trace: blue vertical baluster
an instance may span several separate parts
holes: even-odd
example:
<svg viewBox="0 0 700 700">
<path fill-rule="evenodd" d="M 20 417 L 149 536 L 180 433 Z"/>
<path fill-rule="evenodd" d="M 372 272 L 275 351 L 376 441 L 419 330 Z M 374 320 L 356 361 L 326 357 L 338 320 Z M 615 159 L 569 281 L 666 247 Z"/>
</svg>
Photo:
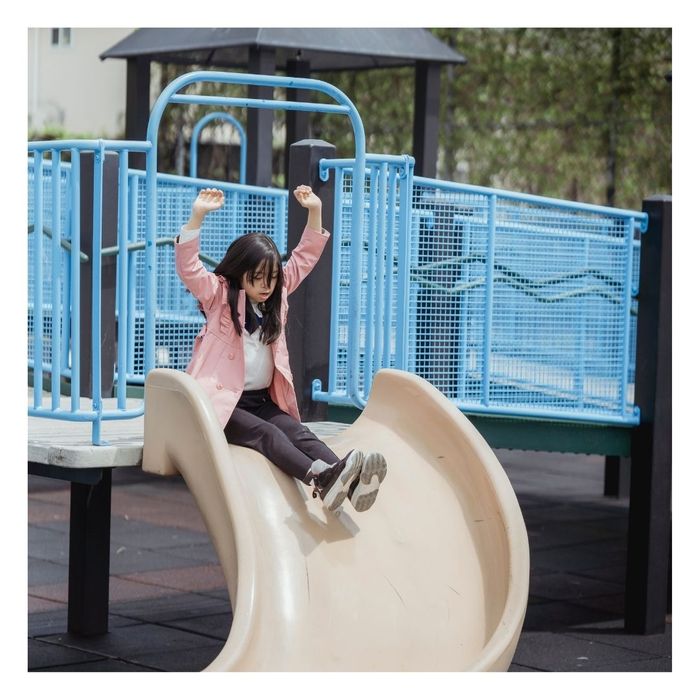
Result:
<svg viewBox="0 0 700 700">
<path fill-rule="evenodd" d="M 455 218 L 455 228 L 459 227 L 461 231 L 461 251 L 462 261 L 460 265 L 462 272 L 460 276 L 460 282 L 466 288 L 459 293 L 460 297 L 459 306 L 459 337 L 458 354 L 459 362 L 457 382 L 457 400 L 466 401 L 469 348 L 468 343 L 469 339 L 468 332 L 469 319 L 468 308 L 469 293 L 468 288 L 470 267 L 468 262 L 471 251 L 471 224 L 463 217 Z"/>
<path fill-rule="evenodd" d="M 43 272 L 42 268 L 43 248 L 43 151 L 35 151 L 34 156 L 34 255 L 33 263 L 34 275 L 33 325 L 34 333 L 34 369 L 33 373 L 34 407 L 39 409 L 42 405 L 43 351 Z"/>
<path fill-rule="evenodd" d="M 376 287 L 375 316 L 373 327 L 373 356 L 372 377 L 382 366 L 382 361 L 384 337 L 383 332 L 386 321 L 384 314 L 384 298 L 385 288 L 384 279 L 385 267 L 384 262 L 386 242 L 386 228 L 388 212 L 391 202 L 387 195 L 388 166 L 385 161 L 381 166 L 378 179 L 379 199 L 379 209 L 377 213 L 377 222 L 378 226 L 376 248 L 375 280 L 372 285 Z M 396 171 L 396 166 L 392 166 L 392 172 Z"/>
<path fill-rule="evenodd" d="M 63 272 L 62 295 L 62 320 L 61 324 L 62 332 L 61 355 L 61 371 L 63 375 L 69 368 L 70 344 L 70 291 L 71 279 L 70 256 L 70 250 L 62 250 L 62 268 Z M 70 170 L 66 168 L 66 178 L 62 176 L 61 180 L 63 192 L 63 200 L 66 213 L 66 237 L 73 241 L 70 229 L 71 201 L 69 195 L 70 190 L 69 185 L 70 181 L 69 176 Z"/>
<path fill-rule="evenodd" d="M 412 208 L 413 176 L 414 160 L 411 158 L 406 160 L 406 176 L 399 179 L 399 203 L 398 262 L 397 308 L 397 343 L 396 364 L 397 368 L 406 370 L 408 365 L 408 345 L 407 341 L 409 305 L 409 289 L 410 281 L 409 268 L 411 257 L 411 229 L 413 222 Z"/>
<path fill-rule="evenodd" d="M 342 215 L 343 168 L 335 168 L 334 213 L 332 243 L 332 273 L 330 327 L 329 379 L 328 392 L 332 395 L 337 389 L 337 374 L 339 343 L 338 325 L 340 287 L 341 251 Z"/>
<path fill-rule="evenodd" d="M 586 358 L 588 354 L 586 343 L 586 339 L 589 305 L 586 301 L 585 297 L 581 296 L 577 302 L 573 300 L 573 305 L 577 310 L 576 316 L 578 320 L 577 359 L 577 363 L 574 369 L 574 395 L 579 409 L 584 409 L 584 399 L 585 389 L 584 382 Z M 590 253 L 590 242 L 589 238 L 584 238 L 582 242 L 583 244 L 583 252 L 582 259 L 584 269 L 588 270 Z"/>
<path fill-rule="evenodd" d="M 78 148 L 71 148 L 70 194 L 71 198 L 71 244 L 70 261 L 71 273 L 70 278 L 71 292 L 70 296 L 71 310 L 71 411 L 75 412 L 79 410 L 80 404 L 80 263 L 81 244 L 80 227 L 80 154 Z"/>
<path fill-rule="evenodd" d="M 496 194 L 488 196 L 488 229 L 486 273 L 484 333 L 483 358 L 482 393 L 482 402 L 484 406 L 489 406 L 490 400 L 490 383 L 492 339 L 492 328 L 494 293 L 494 270 L 496 235 L 496 221 L 497 201 Z"/>
<path fill-rule="evenodd" d="M 93 202 L 93 210 L 91 278 L 92 285 L 91 306 L 92 316 L 91 320 L 92 328 L 91 340 L 92 364 L 91 368 L 92 384 L 92 409 L 98 414 L 92 423 L 92 442 L 96 445 L 100 445 L 101 415 L 102 411 L 101 380 L 101 276 L 102 261 L 101 256 L 102 234 L 102 209 L 104 145 L 100 144 L 94 153 Z"/>
<path fill-rule="evenodd" d="M 60 406 L 61 352 L 61 263 L 62 259 L 61 240 L 62 236 L 61 221 L 60 182 L 61 177 L 60 154 L 60 148 L 52 151 L 52 173 L 51 177 L 52 191 L 52 228 L 51 285 L 52 306 L 51 317 L 51 402 L 52 410 L 57 410 Z"/>
<path fill-rule="evenodd" d="M 127 354 L 128 365 L 127 372 L 132 377 L 135 372 L 134 362 L 136 322 L 136 266 L 137 250 L 128 253 L 128 270 L 127 277 L 132 282 L 128 286 L 127 312 L 129 321 L 128 325 Z M 136 243 L 138 234 L 137 225 L 139 211 L 138 209 L 139 175 L 131 175 L 130 179 L 129 200 L 129 244 Z"/>
<path fill-rule="evenodd" d="M 377 209 L 379 201 L 378 184 L 379 171 L 377 165 L 370 165 L 369 185 L 370 189 L 369 217 L 368 232 L 367 266 L 365 308 L 365 322 L 364 326 L 365 338 L 364 364 L 362 373 L 364 393 L 363 398 L 367 398 L 372 381 L 373 371 L 372 364 L 374 332 L 374 309 L 375 269 L 377 222 Z"/>
<path fill-rule="evenodd" d="M 624 417 L 628 414 L 627 405 L 627 393 L 629 362 L 631 310 L 633 282 L 634 229 L 636 221 L 631 217 L 626 220 L 625 231 L 626 254 L 625 259 L 625 280 L 620 307 L 621 307 L 621 325 L 623 329 L 622 365 L 621 370 L 619 395 L 620 399 L 620 414 Z"/>
<path fill-rule="evenodd" d="M 128 184 L 128 150 L 122 150 L 119 155 L 118 217 L 118 251 L 117 262 L 118 296 L 117 302 L 118 328 L 117 346 L 118 350 L 117 366 L 118 370 L 117 387 L 117 402 L 118 408 L 122 409 L 126 407 L 127 349 L 127 330 L 130 320 L 128 313 L 128 242 L 129 213 Z"/>
<path fill-rule="evenodd" d="M 384 268 L 385 266 L 384 281 L 385 285 L 384 298 L 385 309 L 384 314 L 382 366 L 386 368 L 391 366 L 391 355 L 392 345 L 391 340 L 395 331 L 395 322 L 392 303 L 393 299 L 393 290 L 395 282 L 394 275 L 394 247 L 397 201 L 397 182 L 398 168 L 392 168 L 389 175 L 389 180 L 387 202 L 387 217 Z"/>
</svg>

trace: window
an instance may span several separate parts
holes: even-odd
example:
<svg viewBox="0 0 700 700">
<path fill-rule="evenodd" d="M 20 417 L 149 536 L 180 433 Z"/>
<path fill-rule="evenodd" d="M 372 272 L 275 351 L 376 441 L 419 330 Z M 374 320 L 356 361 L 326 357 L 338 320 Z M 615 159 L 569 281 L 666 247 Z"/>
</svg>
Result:
<svg viewBox="0 0 700 700">
<path fill-rule="evenodd" d="M 71 46 L 71 28 L 52 28 L 51 33 L 51 42 L 52 46 Z"/>
</svg>

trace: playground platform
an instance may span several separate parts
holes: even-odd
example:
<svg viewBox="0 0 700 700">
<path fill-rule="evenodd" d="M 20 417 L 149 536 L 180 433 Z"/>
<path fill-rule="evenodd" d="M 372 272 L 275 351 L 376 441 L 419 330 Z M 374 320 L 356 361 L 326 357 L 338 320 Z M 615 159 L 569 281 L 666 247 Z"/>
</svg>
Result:
<svg viewBox="0 0 700 700">
<path fill-rule="evenodd" d="M 225 643 L 231 622 L 231 611 L 224 578 L 195 502 L 180 477 L 154 477 L 133 466 L 113 471 L 109 634 L 83 638 L 66 634 L 70 484 L 35 476 L 29 476 L 29 620 L 28 667 L 30 671 L 200 671 L 215 658 Z M 671 620 L 668 616 L 664 634 L 643 636 L 625 634 L 623 620 L 624 583 L 629 499 L 603 497 L 604 458 L 556 453 L 496 450 L 518 497 L 528 531 L 531 553 L 530 597 L 523 629 L 510 671 L 671 671 Z M 341 428 L 334 424 L 311 424 L 320 436 Z"/>
</svg>

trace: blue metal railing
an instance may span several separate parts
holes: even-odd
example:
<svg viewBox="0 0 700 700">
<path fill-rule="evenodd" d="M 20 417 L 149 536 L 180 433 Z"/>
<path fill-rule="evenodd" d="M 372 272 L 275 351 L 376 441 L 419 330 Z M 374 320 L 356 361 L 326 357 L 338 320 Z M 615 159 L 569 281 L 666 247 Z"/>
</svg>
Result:
<svg viewBox="0 0 700 700">
<path fill-rule="evenodd" d="M 233 116 L 225 112 L 217 111 L 204 116 L 195 125 L 193 131 L 190 152 L 190 178 L 197 178 L 198 158 L 198 147 L 200 134 L 204 127 L 214 120 L 221 120 L 230 123 L 239 134 L 240 146 L 240 165 L 239 169 L 240 173 L 239 184 L 246 184 L 247 138 L 244 128 L 241 123 Z"/>
<path fill-rule="evenodd" d="M 420 374 L 436 386 L 462 410 L 475 413 L 636 425 L 639 419 L 633 400 L 636 329 L 634 298 L 638 289 L 640 234 L 646 229 L 647 217 L 643 213 L 414 177 L 399 157 L 367 156 L 362 266 L 357 268 L 348 259 L 348 160 L 320 163 L 322 178 L 330 167 L 336 167 L 336 192 L 331 344 L 328 390 L 324 392 L 319 381 L 313 382 L 313 399 L 361 407 L 366 403 L 373 376 L 380 367 L 396 367 Z M 350 319 L 342 312 L 349 289 L 363 291 L 360 318 Z M 358 359 L 351 356 L 350 338 L 359 339 Z M 347 369 L 354 358 L 361 370 L 353 379 Z"/>
<path fill-rule="evenodd" d="M 143 414 L 143 406 L 133 409 L 126 408 L 126 368 L 122 351 L 117 362 L 117 408 L 104 410 L 101 392 L 101 298 L 102 270 L 101 259 L 103 212 L 103 166 L 106 152 L 119 153 L 118 223 L 118 244 L 117 273 L 122 289 L 127 289 L 129 284 L 126 243 L 128 212 L 126 180 L 126 160 L 130 152 L 148 152 L 150 145 L 145 142 L 67 140 L 29 143 L 28 150 L 33 160 L 31 183 L 33 217 L 28 221 L 32 231 L 29 264 L 34 282 L 30 307 L 30 341 L 33 351 L 33 403 L 28 410 L 30 416 L 92 422 L 92 442 L 99 445 L 101 420 L 132 418 Z M 81 167 L 80 156 L 84 153 L 93 154 L 93 213 L 91 225 L 93 233 L 91 259 L 91 286 L 93 291 L 91 309 L 91 366 L 92 410 L 80 409 L 81 342 L 80 337 L 80 266 L 82 259 L 79 242 L 81 225 L 80 194 Z M 51 389 L 50 406 L 45 406 L 43 397 L 44 335 L 47 324 L 50 331 L 50 365 Z M 60 406 L 60 381 L 70 363 L 71 387 L 70 408 Z M 51 202 L 48 216 L 44 200 L 46 172 L 44 160 L 47 153 L 51 156 L 50 180 Z M 51 242 L 50 262 L 44 254 L 45 218 L 50 220 Z M 124 294 L 116 300 L 121 318 L 126 318 L 127 312 Z M 70 172 L 61 166 L 63 153 L 70 156 Z M 44 300 L 45 283 L 49 281 L 50 299 Z M 70 241 L 70 253 L 64 253 L 64 240 Z M 50 319 L 45 319 L 44 312 L 50 313 Z M 69 351 L 71 362 L 66 359 Z"/>
<path fill-rule="evenodd" d="M 193 104 L 325 112 L 349 117 L 355 141 L 354 180 L 359 184 L 364 170 L 364 128 L 355 106 L 340 90 L 320 80 L 201 71 L 185 74 L 171 83 L 157 100 L 150 117 L 146 141 L 136 142 L 95 140 L 34 142 L 27 147 L 33 162 L 33 184 L 30 189 L 30 269 L 33 282 L 29 312 L 31 350 L 29 360 L 34 367 L 32 416 L 92 422 L 92 442 L 100 444 L 100 420 L 135 417 L 143 413 L 143 407 L 126 409 L 126 382 L 137 375 L 135 364 L 137 333 L 129 330 L 129 324 L 138 323 L 138 298 L 144 298 L 141 326 L 143 330 L 142 377 L 156 365 L 156 325 L 159 284 L 165 297 L 171 292 L 168 280 L 158 275 L 157 249 L 167 247 L 155 231 L 161 226 L 173 237 L 173 225 L 158 218 L 158 198 L 171 185 L 176 188 L 184 183 L 157 174 L 157 138 L 160 121 L 168 104 Z M 80 212 L 80 153 L 93 153 L 95 163 L 93 189 L 93 241 L 91 253 L 92 287 L 92 410 L 80 409 L 80 264 L 85 255 L 79 250 Z M 100 344 L 101 310 L 101 261 L 104 255 L 117 254 L 117 314 L 118 322 L 116 375 L 117 410 L 104 410 L 100 393 L 102 356 Z M 318 92 L 332 98 L 336 104 L 226 98 L 177 93 L 191 85 L 207 82 L 293 88 Z M 118 246 L 102 250 L 102 217 L 103 161 L 107 152 L 119 153 Z M 126 168 L 129 151 L 146 153 L 146 170 L 139 184 L 139 176 Z M 50 214 L 45 214 L 45 153 L 52 153 Z M 71 408 L 60 407 L 60 377 L 71 378 Z M 361 191 L 359 185 L 352 197 L 353 216 L 358 221 L 356 239 L 360 238 Z M 43 373 L 51 369 L 51 407 L 43 406 Z M 140 242 L 136 212 L 144 189 L 145 229 Z M 251 200 L 261 195 L 259 189 L 241 185 L 234 195 Z M 286 195 L 273 197 L 276 220 L 283 220 L 281 209 Z M 44 353 L 45 312 L 49 315 L 50 351 Z M 50 234 L 51 247 L 50 262 L 45 254 L 43 238 Z M 60 165 L 65 152 L 71 155 L 70 170 Z M 359 298 L 353 299 L 353 314 L 359 314 Z M 193 188 L 205 181 L 187 180 L 187 186 Z M 68 177 L 63 196 L 60 178 Z M 136 258 L 140 253 L 143 258 L 142 273 Z M 51 227 L 43 226 L 47 215 L 51 220 Z M 50 299 L 44 299 L 47 280 Z"/>
</svg>

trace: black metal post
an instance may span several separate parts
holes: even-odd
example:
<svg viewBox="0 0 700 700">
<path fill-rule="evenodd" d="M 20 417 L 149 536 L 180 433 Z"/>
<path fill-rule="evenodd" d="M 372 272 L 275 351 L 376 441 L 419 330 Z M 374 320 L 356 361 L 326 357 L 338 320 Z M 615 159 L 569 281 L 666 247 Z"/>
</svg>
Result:
<svg viewBox="0 0 700 700">
<path fill-rule="evenodd" d="M 105 468 L 99 481 L 95 484 L 71 483 L 71 490 L 68 603 L 68 632 L 87 636 L 107 633 L 108 624 L 111 492 L 111 469 Z"/>
<path fill-rule="evenodd" d="M 321 257 L 312 272 L 289 299 L 289 311 L 287 329 L 287 343 L 302 421 L 318 421 L 327 419 L 327 404 L 311 401 L 311 384 L 314 379 L 321 379 L 325 389 L 328 385 L 329 356 L 330 348 L 330 310 L 332 271 L 332 241 L 329 240 Z M 291 192 L 300 184 L 310 185 L 323 203 L 323 226 L 333 234 L 331 229 L 334 218 L 334 192 L 335 184 L 333 170 L 327 182 L 322 182 L 319 177 L 318 163 L 321 158 L 335 158 L 336 147 L 322 140 L 304 140 L 292 145 L 289 158 L 290 164 L 289 169 L 288 254 L 298 244 L 307 221 L 307 210 L 300 206 Z"/>
<path fill-rule="evenodd" d="M 625 498 L 629 496 L 630 469 L 630 462 L 628 457 L 623 457 L 616 455 L 606 455 L 605 460 L 604 489 L 604 495 L 615 498 Z"/>
<path fill-rule="evenodd" d="M 125 139 L 141 141 L 146 140 L 148 122 L 150 114 L 150 59 L 143 56 L 127 58 L 126 106 L 125 111 Z M 145 169 L 146 161 L 146 153 L 129 153 L 129 164 L 131 168 Z"/>
<path fill-rule="evenodd" d="M 413 151 L 415 158 L 415 174 L 420 176 L 434 178 L 437 170 L 440 88 L 440 64 L 422 61 L 417 61 L 415 71 L 415 99 L 413 145 Z"/>
<path fill-rule="evenodd" d="M 288 178 L 290 165 L 289 161 L 291 144 L 309 138 L 309 113 L 302 111 L 286 110 L 286 124 L 285 169 L 285 188 L 289 185 Z M 310 74 L 310 62 L 298 59 L 287 61 L 287 75 L 293 77 L 303 77 L 308 78 Z M 287 101 L 309 102 L 309 90 L 287 89 Z"/>
<path fill-rule="evenodd" d="M 272 179 L 272 150 L 273 110 L 253 108 L 248 111 L 247 126 L 248 143 L 247 154 L 247 183 L 251 185 L 264 186 L 270 186 Z M 275 75 L 275 57 L 274 50 L 250 47 L 249 72 L 254 74 Z M 263 99 L 272 100 L 274 91 L 272 87 L 251 85 L 248 89 L 248 96 L 252 99 Z"/>
<path fill-rule="evenodd" d="M 669 576 L 671 512 L 671 425 L 671 305 L 672 201 L 670 196 L 657 196 L 644 200 L 643 210 L 649 214 L 649 229 L 642 237 L 635 388 L 635 402 L 641 411 L 641 424 L 633 430 L 631 449 L 632 454 L 625 612 L 625 629 L 632 633 L 651 634 L 664 632 Z"/>
<path fill-rule="evenodd" d="M 82 153 L 80 163 L 81 168 L 80 217 L 81 222 L 80 239 L 81 250 L 90 257 L 90 263 L 81 265 L 80 293 L 81 317 L 80 342 L 81 352 L 80 377 L 80 396 L 92 397 L 91 371 L 92 359 L 92 317 L 92 266 L 96 264 L 102 265 L 101 314 L 101 397 L 112 396 L 116 355 L 116 317 L 115 313 L 116 277 L 116 255 L 94 260 L 92 252 L 93 236 L 93 192 L 94 158 L 92 153 Z M 102 221 L 102 248 L 117 245 L 118 183 L 119 158 L 116 154 L 106 153 L 103 165 Z"/>
</svg>

